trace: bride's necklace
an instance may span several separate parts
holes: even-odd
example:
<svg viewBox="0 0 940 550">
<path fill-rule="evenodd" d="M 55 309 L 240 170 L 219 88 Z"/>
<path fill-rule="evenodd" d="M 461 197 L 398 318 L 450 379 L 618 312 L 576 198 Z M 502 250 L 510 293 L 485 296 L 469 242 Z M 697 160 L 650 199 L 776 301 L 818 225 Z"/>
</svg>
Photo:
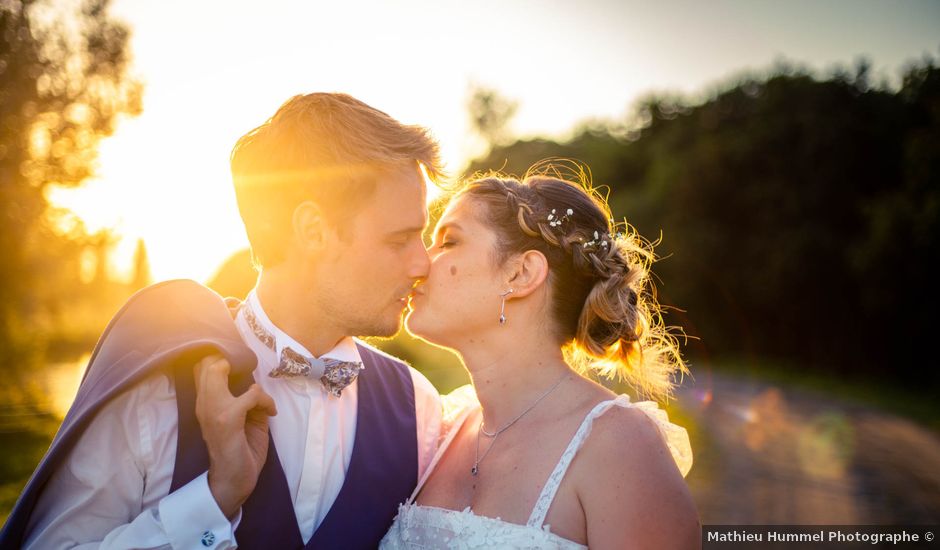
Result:
<svg viewBox="0 0 940 550">
<path fill-rule="evenodd" d="M 470 471 L 472 476 L 477 476 L 479 472 L 479 465 L 482 461 L 489 453 L 495 444 L 499 435 L 513 425 L 530 411 L 542 400 L 550 394 L 564 381 L 569 377 L 567 372 L 562 378 L 537 399 L 527 408 L 520 414 L 502 427 L 497 429 L 491 433 L 486 431 L 484 425 L 484 421 L 481 417 L 481 420 L 477 436 L 475 458 L 474 463 Z M 480 447 L 480 435 L 481 433 L 494 439 L 481 457 L 479 451 Z"/>
</svg>

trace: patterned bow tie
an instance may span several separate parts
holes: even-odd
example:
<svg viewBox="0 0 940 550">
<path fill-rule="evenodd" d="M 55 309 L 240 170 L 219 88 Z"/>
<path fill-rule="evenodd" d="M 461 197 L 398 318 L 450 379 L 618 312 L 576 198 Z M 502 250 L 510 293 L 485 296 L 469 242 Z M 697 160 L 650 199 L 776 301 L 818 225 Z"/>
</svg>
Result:
<svg viewBox="0 0 940 550">
<path fill-rule="evenodd" d="M 297 377 L 318 378 L 325 388 L 333 395 L 337 397 L 341 397 L 341 392 L 355 380 L 364 366 L 358 362 L 349 362 L 328 358 L 324 359 L 306 358 L 289 347 L 282 349 L 279 365 L 268 374 L 271 378 Z"/>
<path fill-rule="evenodd" d="M 285 347 L 280 354 L 279 365 L 268 374 L 271 378 L 304 377 L 318 379 L 327 391 L 333 396 L 340 397 L 343 389 L 349 386 L 357 377 L 364 366 L 358 362 L 348 362 L 329 358 L 323 359 L 307 358 L 289 347 Z M 275 337 L 257 319 L 246 301 L 242 306 L 245 314 L 245 318 L 252 331 L 264 345 L 273 351 L 275 350 Z"/>
</svg>

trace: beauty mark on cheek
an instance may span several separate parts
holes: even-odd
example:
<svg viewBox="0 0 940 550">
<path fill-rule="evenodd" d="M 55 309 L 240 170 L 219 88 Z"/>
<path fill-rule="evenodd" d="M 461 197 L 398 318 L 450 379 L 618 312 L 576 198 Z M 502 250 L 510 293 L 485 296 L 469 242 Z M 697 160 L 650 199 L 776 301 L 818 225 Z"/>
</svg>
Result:
<svg viewBox="0 0 940 550">
<path fill-rule="evenodd" d="M 453 276 L 457 274 L 457 270 L 456 266 L 452 265 L 451 265 L 449 269 L 451 275 Z"/>
</svg>

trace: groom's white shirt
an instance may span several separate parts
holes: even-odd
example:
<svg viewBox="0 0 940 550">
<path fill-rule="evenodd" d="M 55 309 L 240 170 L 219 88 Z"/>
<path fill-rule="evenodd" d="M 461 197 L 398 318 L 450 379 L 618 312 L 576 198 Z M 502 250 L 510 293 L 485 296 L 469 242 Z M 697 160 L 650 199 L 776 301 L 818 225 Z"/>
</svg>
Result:
<svg viewBox="0 0 940 550">
<path fill-rule="evenodd" d="M 231 522 L 222 514 L 210 492 L 205 473 L 168 496 L 173 474 L 177 443 L 177 409 L 173 384 L 167 375 L 154 375 L 105 406 L 52 477 L 40 497 L 27 530 L 26 548 L 199 548 L 232 548 L 235 544 L 234 533 L 241 515 Z M 254 378 L 277 403 L 278 415 L 269 419 L 271 432 L 289 487 L 300 532 L 305 544 L 325 517 L 341 489 L 352 456 L 357 418 L 358 384 L 354 382 L 337 398 L 330 396 L 317 379 L 268 377 L 268 373 L 277 366 L 280 351 L 287 346 L 309 358 L 313 355 L 269 320 L 253 290 L 245 301 L 263 327 L 275 337 L 276 352 L 264 345 L 254 334 L 240 311 L 235 322 L 243 339 L 259 358 Z M 441 402 L 438 392 L 422 374 L 411 368 L 417 416 L 419 479 L 433 457 L 441 427 Z M 322 356 L 349 361 L 361 361 L 354 338 L 346 338 Z"/>
</svg>

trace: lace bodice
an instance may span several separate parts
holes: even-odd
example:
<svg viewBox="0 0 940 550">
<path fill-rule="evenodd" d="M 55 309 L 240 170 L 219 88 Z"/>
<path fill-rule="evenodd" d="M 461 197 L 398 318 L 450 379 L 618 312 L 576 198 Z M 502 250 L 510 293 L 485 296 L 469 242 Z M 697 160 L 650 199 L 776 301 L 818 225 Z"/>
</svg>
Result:
<svg viewBox="0 0 940 550">
<path fill-rule="evenodd" d="M 497 548 L 518 549 L 585 549 L 585 546 L 552 533 L 544 521 L 563 478 L 576 454 L 590 434 L 595 419 L 614 406 L 639 408 L 653 420 L 659 429 L 682 475 L 686 475 L 691 468 L 692 456 L 686 429 L 669 422 L 667 415 L 655 402 L 647 401 L 632 403 L 628 395 L 621 395 L 616 398 L 598 404 L 587 415 L 546 482 L 526 524 L 522 525 L 474 514 L 469 507 L 461 511 L 414 504 L 414 499 L 467 417 L 478 407 L 478 403 L 467 404 L 452 424 L 446 437 L 411 497 L 402 504 L 392 526 L 379 545 L 384 550 L 444 548 L 465 549 Z M 454 393 L 466 396 L 462 388 Z"/>
</svg>

